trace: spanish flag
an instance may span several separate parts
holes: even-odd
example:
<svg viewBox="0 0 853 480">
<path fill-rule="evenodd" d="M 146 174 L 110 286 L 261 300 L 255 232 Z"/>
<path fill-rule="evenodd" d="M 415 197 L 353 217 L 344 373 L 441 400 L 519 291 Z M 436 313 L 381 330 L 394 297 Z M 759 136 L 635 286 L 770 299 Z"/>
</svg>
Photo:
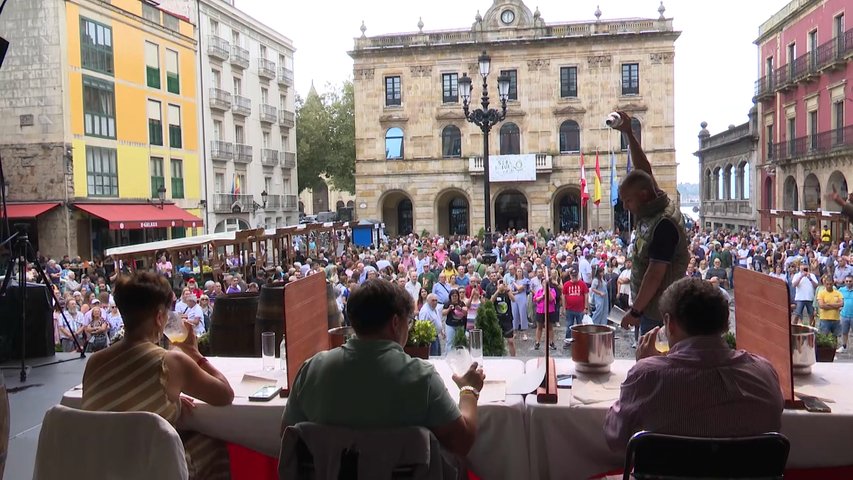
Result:
<svg viewBox="0 0 853 480">
<path fill-rule="evenodd" d="M 593 196 L 592 198 L 595 205 L 598 206 L 600 203 L 602 195 L 601 190 L 601 175 L 599 161 L 599 155 L 597 151 L 596 153 L 595 171 L 594 184 Z"/>
</svg>

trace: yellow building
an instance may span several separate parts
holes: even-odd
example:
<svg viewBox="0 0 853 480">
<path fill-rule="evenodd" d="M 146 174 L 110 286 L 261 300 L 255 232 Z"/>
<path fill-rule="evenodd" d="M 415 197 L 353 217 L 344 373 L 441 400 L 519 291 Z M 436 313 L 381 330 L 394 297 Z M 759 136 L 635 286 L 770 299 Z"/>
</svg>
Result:
<svg viewBox="0 0 853 480">
<path fill-rule="evenodd" d="M 198 124 L 197 49 L 194 26 L 189 20 L 163 10 L 148 0 L 36 0 L 11 3 L 0 24 L 0 29 L 14 38 L 0 76 L 0 86 L 10 99 L 0 122 L 0 152 L 4 156 L 11 217 L 17 222 L 30 222 L 30 238 L 41 253 L 56 258 L 66 254 L 91 259 L 113 246 L 201 233 L 202 161 Z"/>
</svg>

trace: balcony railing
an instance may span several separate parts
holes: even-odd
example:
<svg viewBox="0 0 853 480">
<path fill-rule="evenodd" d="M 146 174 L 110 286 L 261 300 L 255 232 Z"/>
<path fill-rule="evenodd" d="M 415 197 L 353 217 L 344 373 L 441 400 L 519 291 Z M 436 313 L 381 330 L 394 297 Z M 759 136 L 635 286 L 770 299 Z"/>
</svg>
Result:
<svg viewBox="0 0 853 480">
<path fill-rule="evenodd" d="M 226 161 L 231 161 L 234 157 L 234 146 L 232 143 L 216 140 L 211 141 L 211 157 L 213 160 Z"/>
<path fill-rule="evenodd" d="M 251 113 L 251 99 L 238 95 L 233 96 L 232 112 L 233 114 L 245 117 L 249 116 Z"/>
<path fill-rule="evenodd" d="M 702 200 L 701 212 L 703 216 L 713 215 L 714 216 L 723 216 L 742 215 L 751 216 L 753 213 L 753 207 L 748 199 L 720 199 L 716 200 Z"/>
<path fill-rule="evenodd" d="M 278 83 L 284 85 L 288 87 L 292 87 L 294 83 L 294 76 L 293 71 L 284 67 L 279 68 Z"/>
<path fill-rule="evenodd" d="M 248 50 L 237 45 L 232 45 L 231 50 L 230 62 L 232 66 L 244 69 L 249 67 L 250 63 L 250 58 Z"/>
<path fill-rule="evenodd" d="M 273 167 L 279 165 L 279 152 L 276 150 L 265 148 L 261 149 L 261 161 L 262 165 L 267 166 L 271 166 Z"/>
<path fill-rule="evenodd" d="M 297 195 L 285 194 L 283 197 L 283 209 L 286 211 L 291 211 L 296 210 L 298 201 Z"/>
<path fill-rule="evenodd" d="M 231 109 L 232 99 L 230 92 L 217 88 L 210 88 L 209 99 L 211 109 L 214 109 L 224 111 Z"/>
<path fill-rule="evenodd" d="M 292 169 L 296 167 L 296 154 L 292 152 L 281 152 L 280 158 L 282 159 L 280 163 L 282 168 L 288 169 Z"/>
<path fill-rule="evenodd" d="M 553 169 L 553 158 L 551 155 L 541 154 L 536 154 L 535 158 L 536 170 L 537 173 L 550 173 Z M 469 173 L 472 175 L 482 175 L 484 169 L 482 156 L 469 157 Z"/>
<path fill-rule="evenodd" d="M 265 210 L 277 210 L 281 209 L 283 202 L 283 196 L 276 194 L 268 194 L 266 200 Z"/>
<path fill-rule="evenodd" d="M 235 162 L 244 163 L 251 163 L 253 159 L 253 148 L 251 145 L 243 144 L 235 144 L 235 150 L 236 154 L 234 160 Z"/>
<path fill-rule="evenodd" d="M 264 123 L 269 123 L 271 124 L 276 122 L 278 117 L 277 114 L 277 108 L 271 105 L 265 104 L 260 104 L 260 121 Z"/>
<path fill-rule="evenodd" d="M 225 193 L 219 193 L 214 195 L 214 211 L 217 213 L 229 213 L 237 211 L 242 212 L 247 212 L 252 211 L 253 203 L 254 200 L 252 195 L 235 194 Z"/>
<path fill-rule="evenodd" d="M 207 51 L 209 56 L 225 61 L 229 59 L 230 46 L 229 42 L 222 38 L 215 35 L 208 35 L 208 47 Z"/>
<path fill-rule="evenodd" d="M 774 162 L 783 162 L 801 160 L 809 157 L 835 153 L 848 152 L 853 148 L 853 125 L 824 132 L 813 135 L 799 137 L 781 142 L 774 143 L 768 151 L 768 159 Z"/>
<path fill-rule="evenodd" d="M 266 59 L 260 58 L 258 60 L 258 73 L 259 77 L 269 79 L 267 80 L 271 80 L 276 79 L 275 62 Z"/>
<path fill-rule="evenodd" d="M 287 128 L 293 128 L 295 125 L 295 114 L 292 112 L 290 112 L 283 110 L 279 112 L 279 126 Z"/>
</svg>

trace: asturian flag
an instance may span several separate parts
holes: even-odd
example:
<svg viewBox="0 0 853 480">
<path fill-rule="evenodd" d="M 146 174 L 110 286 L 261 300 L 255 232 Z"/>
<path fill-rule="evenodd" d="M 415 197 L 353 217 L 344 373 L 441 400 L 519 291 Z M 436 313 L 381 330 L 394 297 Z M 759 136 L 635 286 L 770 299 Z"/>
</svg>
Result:
<svg viewBox="0 0 853 480">
<path fill-rule="evenodd" d="M 616 160 L 615 155 L 611 150 L 610 155 L 610 197 L 611 205 L 615 207 L 618 202 L 618 181 L 616 169 Z"/>
<path fill-rule="evenodd" d="M 585 174 L 584 159 L 582 151 L 580 157 L 580 164 L 581 176 L 580 180 L 581 194 L 581 202 L 582 206 L 586 206 L 590 197 L 589 196 L 586 178 L 585 179 Z"/>
<path fill-rule="evenodd" d="M 599 161 L 599 155 L 596 151 L 595 174 L 594 180 L 593 201 L 597 207 L 600 203 L 602 194 L 601 193 L 601 175 Z"/>
</svg>

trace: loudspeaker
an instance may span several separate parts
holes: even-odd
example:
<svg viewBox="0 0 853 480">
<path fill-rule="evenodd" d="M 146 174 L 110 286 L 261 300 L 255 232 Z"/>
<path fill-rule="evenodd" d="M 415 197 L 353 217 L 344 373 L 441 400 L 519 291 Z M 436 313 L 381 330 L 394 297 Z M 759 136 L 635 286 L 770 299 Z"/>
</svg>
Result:
<svg viewBox="0 0 853 480">
<path fill-rule="evenodd" d="M 55 347 L 52 310 L 50 306 L 48 287 L 42 284 L 27 283 L 26 296 L 26 336 L 24 340 L 26 358 L 46 357 L 55 355 Z M 20 291 L 18 285 L 9 284 L 6 294 L 0 298 L 0 361 L 20 359 L 22 342 L 21 335 L 21 313 Z"/>
</svg>

